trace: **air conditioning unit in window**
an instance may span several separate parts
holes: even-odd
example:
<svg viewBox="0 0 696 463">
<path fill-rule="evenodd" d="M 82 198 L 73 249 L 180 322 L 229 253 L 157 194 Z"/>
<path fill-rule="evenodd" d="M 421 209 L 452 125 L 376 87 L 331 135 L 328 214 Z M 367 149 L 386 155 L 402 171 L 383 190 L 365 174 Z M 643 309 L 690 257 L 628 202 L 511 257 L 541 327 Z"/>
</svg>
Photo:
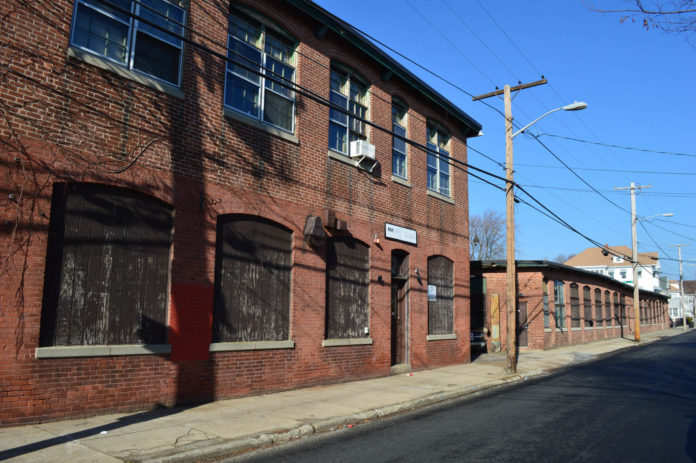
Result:
<svg viewBox="0 0 696 463">
<path fill-rule="evenodd" d="M 364 140 L 358 140 L 350 142 L 350 158 L 367 158 L 374 161 L 376 159 L 375 154 L 375 146 Z"/>
</svg>

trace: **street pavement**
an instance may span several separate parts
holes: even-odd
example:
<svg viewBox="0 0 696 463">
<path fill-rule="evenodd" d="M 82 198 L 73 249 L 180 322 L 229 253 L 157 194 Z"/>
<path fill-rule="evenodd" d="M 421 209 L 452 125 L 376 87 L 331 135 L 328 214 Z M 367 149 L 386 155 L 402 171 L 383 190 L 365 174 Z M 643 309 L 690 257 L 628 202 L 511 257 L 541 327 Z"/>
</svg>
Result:
<svg viewBox="0 0 696 463">
<path fill-rule="evenodd" d="M 620 338 L 541 351 L 524 351 L 520 353 L 517 374 L 511 375 L 505 373 L 506 353 L 483 354 L 470 363 L 377 378 L 214 402 L 196 406 L 149 411 L 140 413 L 102 415 L 94 417 L 0 429 L 0 461 L 19 462 L 195 462 L 288 441 L 422 408 L 552 372 L 557 369 L 591 361 L 619 350 L 642 346 L 666 337 L 684 334 L 683 329 L 670 329 L 651 333 L 643 333 L 639 344 L 629 339 Z"/>
</svg>

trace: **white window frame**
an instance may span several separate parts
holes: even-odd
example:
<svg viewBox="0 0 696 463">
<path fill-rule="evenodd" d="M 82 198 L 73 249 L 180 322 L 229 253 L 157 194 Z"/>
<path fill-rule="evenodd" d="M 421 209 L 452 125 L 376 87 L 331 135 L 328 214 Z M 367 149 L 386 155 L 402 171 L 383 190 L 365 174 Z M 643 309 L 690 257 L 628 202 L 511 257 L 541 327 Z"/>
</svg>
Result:
<svg viewBox="0 0 696 463">
<path fill-rule="evenodd" d="M 139 22 L 141 4 L 140 0 L 130 0 L 130 12 L 133 16 L 129 16 L 127 21 L 115 15 L 104 8 L 99 1 L 83 0 L 75 0 L 71 27 L 70 40 L 71 46 L 124 67 L 130 71 L 135 72 L 164 83 L 180 87 L 183 62 L 183 40 L 176 37 L 172 40 L 164 40 L 160 37 L 153 36 L 151 32 L 139 28 Z M 126 42 L 126 60 L 122 61 L 112 58 L 75 42 L 75 30 L 80 4 L 83 8 L 88 8 L 110 19 L 118 22 L 128 27 Z M 172 82 L 134 67 L 136 43 L 136 36 L 138 32 L 149 35 L 174 47 L 179 49 L 179 65 L 177 71 L 177 82 Z M 186 21 L 186 10 L 179 3 L 166 0 L 158 0 L 180 10 L 182 14 L 181 25 L 178 32 L 180 36 L 184 35 L 184 25 Z M 142 25 L 148 27 L 148 23 Z M 165 33 L 163 31 L 156 29 L 160 32 Z"/>
<path fill-rule="evenodd" d="M 426 165 L 427 171 L 427 188 L 432 191 L 449 198 L 452 198 L 452 183 L 450 163 L 451 155 L 451 135 L 439 126 L 433 123 L 428 123 L 426 130 L 427 149 L 428 148 Z M 437 143 L 432 143 L 431 138 L 431 132 L 435 132 L 435 138 Z M 446 176 L 447 182 L 446 186 L 441 185 L 443 176 Z M 433 175 L 433 182 L 431 182 L 431 172 Z M 444 171 L 443 166 L 446 166 L 446 172 Z"/>
<path fill-rule="evenodd" d="M 233 53 L 230 45 L 233 40 L 240 42 L 245 45 L 255 47 L 260 54 L 261 60 L 258 71 L 261 73 L 258 82 L 252 82 L 244 76 L 235 72 L 226 64 L 224 92 L 224 107 L 259 122 L 292 134 L 295 132 L 296 100 L 294 91 L 289 89 L 289 96 L 280 93 L 266 86 L 267 79 L 265 75 L 267 71 L 267 61 L 269 57 L 266 47 L 266 39 L 269 34 L 277 41 L 281 42 L 292 50 L 289 61 L 280 60 L 272 56 L 269 58 L 281 62 L 282 65 L 292 68 L 292 76 L 291 83 L 295 83 L 297 74 L 296 63 L 296 43 L 285 34 L 257 19 L 252 18 L 258 25 L 250 24 L 247 16 L 243 12 L 234 11 L 229 14 L 228 35 L 228 60 L 234 61 L 236 57 L 240 59 L 239 63 L 247 67 L 254 67 L 254 64 Z M 227 103 L 228 91 L 227 81 L 231 74 L 259 88 L 258 115 L 244 111 Z M 292 103 L 291 128 L 286 128 L 265 120 L 266 92 L 270 92 Z M 252 44 L 235 36 L 231 32 L 232 17 L 256 29 L 259 35 L 256 44 Z M 274 76 L 276 80 L 285 81 L 282 77 Z"/>
<path fill-rule="evenodd" d="M 408 145 L 405 141 L 393 136 L 392 151 L 392 175 L 400 178 L 406 180 L 408 179 Z M 394 133 L 404 132 L 401 135 L 406 138 L 408 134 L 407 125 L 407 107 L 397 100 L 392 103 L 392 129 Z M 397 159 L 403 159 L 403 173 L 397 169 Z M 403 143 L 403 151 L 396 146 Z"/>
<path fill-rule="evenodd" d="M 331 79 L 330 96 L 331 102 L 339 106 L 348 111 L 351 111 L 351 104 L 363 109 L 364 116 L 354 113 L 363 120 L 368 118 L 369 110 L 368 85 L 361 79 L 351 72 L 342 68 L 331 67 Z M 368 140 L 367 124 L 344 113 L 330 109 L 329 116 L 329 149 L 334 152 L 339 153 L 346 156 L 350 156 L 350 142 L 357 140 Z M 331 135 L 332 127 L 336 127 L 345 133 L 345 152 L 337 147 L 331 147 Z M 335 77 L 341 78 L 342 82 L 338 89 L 333 89 L 333 82 Z M 355 90 L 355 95 L 361 95 L 362 102 L 352 96 L 352 90 Z M 345 100 L 345 105 L 338 104 L 341 100 Z"/>
</svg>

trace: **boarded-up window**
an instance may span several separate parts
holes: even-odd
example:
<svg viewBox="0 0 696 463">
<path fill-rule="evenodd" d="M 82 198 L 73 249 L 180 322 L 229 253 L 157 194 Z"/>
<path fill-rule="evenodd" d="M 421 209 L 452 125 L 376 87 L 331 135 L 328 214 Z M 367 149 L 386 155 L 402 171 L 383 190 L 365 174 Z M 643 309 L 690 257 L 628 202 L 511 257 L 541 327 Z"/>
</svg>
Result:
<svg viewBox="0 0 696 463">
<path fill-rule="evenodd" d="M 611 295 L 609 291 L 605 291 L 605 295 L 604 293 L 605 298 L 604 302 L 605 308 L 605 320 L 607 328 L 612 326 L 611 321 Z"/>
<path fill-rule="evenodd" d="M 591 292 L 589 287 L 585 286 L 583 289 L 583 297 L 584 315 L 585 327 L 592 327 L 593 325 L 592 313 L 591 298 Z"/>
<path fill-rule="evenodd" d="M 369 271 L 369 247 L 351 237 L 333 237 L 327 240 L 326 305 L 326 339 L 367 337 L 366 329 L 368 325 Z"/>
<path fill-rule="evenodd" d="M 571 327 L 576 328 L 580 327 L 580 313 L 579 294 L 579 290 L 578 285 L 574 283 L 570 285 L 570 292 L 571 314 Z"/>
<path fill-rule="evenodd" d="M 562 329 L 565 327 L 565 309 L 564 282 L 559 280 L 554 282 L 554 295 L 555 309 L 556 327 Z"/>
<path fill-rule="evenodd" d="M 40 340 L 40 346 L 61 346 L 165 343 L 167 338 L 166 321 L 169 259 L 172 224 L 172 209 L 158 200 L 130 190 L 92 184 L 56 184 L 54 188 L 51 214 Z"/>
<path fill-rule="evenodd" d="M 548 284 L 548 280 L 544 279 L 542 282 L 543 307 L 543 325 L 545 329 L 549 328 L 549 305 Z"/>
<path fill-rule="evenodd" d="M 620 325 L 620 320 L 619 295 L 616 291 L 613 295 L 613 314 L 616 326 Z"/>
<path fill-rule="evenodd" d="M 439 334 L 450 334 L 454 333 L 453 320 L 453 300 L 454 296 L 453 279 L 453 262 L 444 256 L 433 256 L 428 258 L 428 334 L 434 335 Z"/>
<path fill-rule="evenodd" d="M 216 255 L 215 292 L 213 323 L 213 342 L 239 342 L 289 340 L 289 327 L 292 232 L 275 223 L 259 217 L 243 215 L 222 216 L 218 221 Z"/>
<path fill-rule="evenodd" d="M 601 289 L 595 289 L 595 316 L 598 327 L 605 325 L 604 324 L 602 313 L 602 306 Z"/>
</svg>

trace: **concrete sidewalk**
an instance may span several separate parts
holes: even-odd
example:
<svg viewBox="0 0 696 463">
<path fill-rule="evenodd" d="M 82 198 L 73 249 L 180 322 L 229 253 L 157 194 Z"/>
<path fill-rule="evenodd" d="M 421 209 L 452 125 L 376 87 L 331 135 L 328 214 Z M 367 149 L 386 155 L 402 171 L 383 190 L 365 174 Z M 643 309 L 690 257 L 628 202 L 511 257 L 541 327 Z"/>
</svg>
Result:
<svg viewBox="0 0 696 463">
<path fill-rule="evenodd" d="M 520 354 L 517 375 L 507 375 L 504 370 L 506 359 L 505 353 L 482 355 L 471 363 L 385 377 L 215 402 L 193 407 L 160 410 L 131 414 L 114 414 L 82 419 L 0 429 L 0 461 L 23 462 L 108 462 L 131 461 L 164 462 L 192 462 L 331 430 L 335 428 L 423 407 L 542 374 L 567 365 L 590 361 L 610 352 L 646 344 L 667 336 L 683 334 L 681 328 L 642 334 L 642 342 L 637 344 L 627 339 L 615 339 L 542 351 L 524 351 Z"/>
</svg>

